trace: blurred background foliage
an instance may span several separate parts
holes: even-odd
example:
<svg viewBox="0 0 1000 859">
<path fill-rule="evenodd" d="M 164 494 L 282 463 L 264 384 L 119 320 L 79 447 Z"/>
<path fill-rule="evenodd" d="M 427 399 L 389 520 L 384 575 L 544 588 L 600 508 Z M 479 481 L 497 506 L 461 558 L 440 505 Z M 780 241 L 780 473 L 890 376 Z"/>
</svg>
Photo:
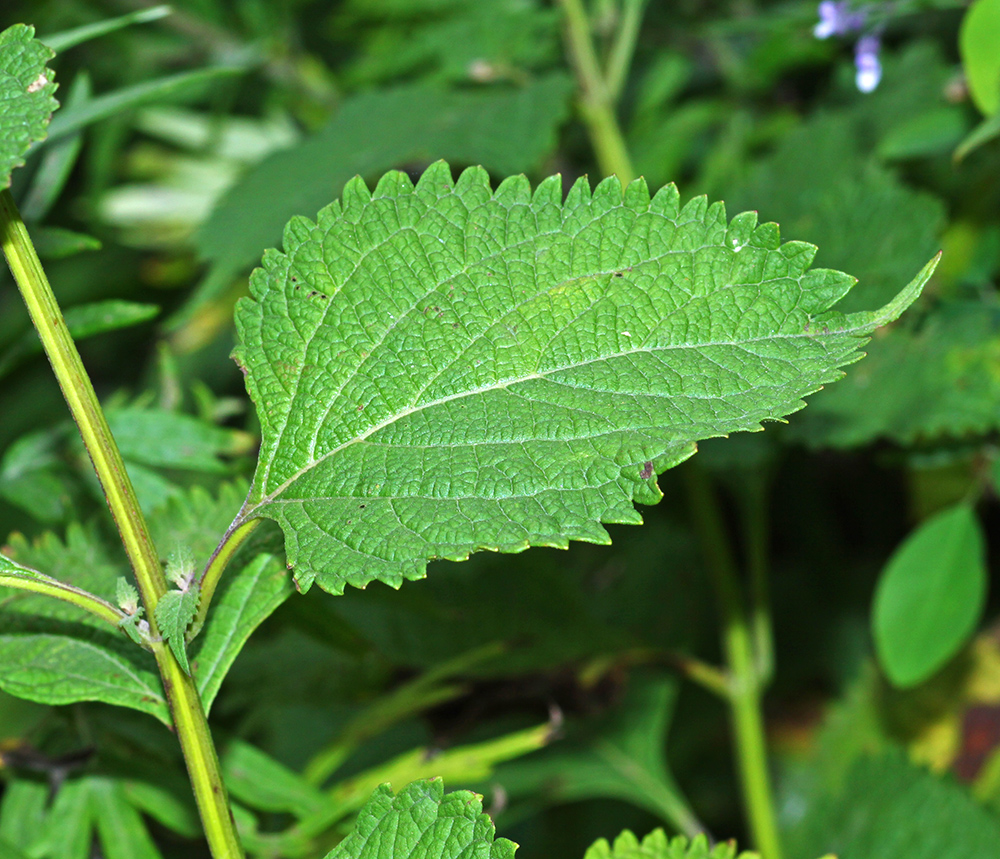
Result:
<svg viewBox="0 0 1000 859">
<path fill-rule="evenodd" d="M 436 564 L 419 584 L 289 598 L 252 638 L 217 696 L 213 716 L 248 850 L 258 857 L 318 857 L 342 836 L 359 804 L 379 781 L 445 773 L 448 788 L 474 786 L 523 859 L 578 857 L 594 839 L 664 825 L 744 838 L 724 707 L 684 675 L 690 657 L 718 662 L 717 622 L 684 482 L 692 467 L 710 480 L 737 559 L 770 575 L 775 672 L 767 703 L 783 826 L 792 859 L 839 849 L 847 859 L 990 856 L 1000 834 L 1000 645 L 992 596 L 978 636 L 941 670 L 913 689 L 894 689 L 875 665 L 868 617 L 879 569 L 914 525 L 957 500 L 977 500 L 990 569 L 998 570 L 997 435 L 1000 425 L 1000 145 L 990 139 L 956 159 L 955 150 L 983 120 L 971 98 L 958 49 L 963 2 L 879 3 L 882 79 L 873 93 L 857 91 L 851 38 L 816 39 L 817 4 L 798 0 L 679 1 L 647 4 L 617 111 L 635 168 L 653 186 L 676 180 L 684 197 L 703 194 L 779 222 L 784 236 L 817 244 L 817 263 L 858 277 L 843 310 L 871 309 L 885 302 L 940 248 L 944 261 L 917 307 L 872 340 L 868 357 L 788 421 L 753 436 L 708 442 L 694 461 L 660 479 L 666 497 L 639 528 L 611 527 L 614 543 Z M 258 435 L 231 352 L 233 308 L 264 248 L 276 245 L 291 214 L 315 215 L 355 173 L 373 181 L 390 167 L 419 172 L 434 159 L 485 166 L 496 180 L 511 173 L 598 177 L 564 44 L 560 6 L 537 0 L 181 0 L 135 23 L 61 51 L 54 61 L 62 106 L 47 142 L 14 177 L 13 192 L 40 245 L 147 512 L 170 510 L 215 530 L 237 511 L 230 482 L 250 476 Z M 198 857 L 197 824 L 173 738 L 156 722 L 99 704 L 51 708 L 0 696 L 0 854 L 87 858 L 93 832 L 107 857 Z M 82 450 L 6 269 L 0 276 L 0 533 L 102 546 L 113 536 Z M 45 37 L 146 8 L 140 0 L 5 0 L 0 27 L 23 20 Z M 631 3 L 595 0 L 590 5 L 597 42 L 608 47 Z M 892 843 L 892 827 L 917 834 Z"/>
</svg>

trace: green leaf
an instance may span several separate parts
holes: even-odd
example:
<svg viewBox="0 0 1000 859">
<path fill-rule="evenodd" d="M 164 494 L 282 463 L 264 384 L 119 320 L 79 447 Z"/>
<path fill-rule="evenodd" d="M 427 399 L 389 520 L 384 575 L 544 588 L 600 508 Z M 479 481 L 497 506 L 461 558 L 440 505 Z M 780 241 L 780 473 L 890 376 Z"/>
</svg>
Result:
<svg viewBox="0 0 1000 859">
<path fill-rule="evenodd" d="M 0 688 L 16 696 L 47 704 L 65 704 L 80 701 L 100 701 L 148 712 L 167 724 L 169 717 L 160 679 L 152 656 L 95 616 L 74 606 L 50 597 L 4 588 L 0 590 Z M 36 569 L 114 602 L 117 579 L 129 572 L 117 552 L 105 546 L 94 531 L 75 524 L 68 528 L 65 543 L 50 533 L 31 544 L 15 534 L 4 551 L 17 563 Z"/>
<path fill-rule="evenodd" d="M 172 10 L 169 5 L 161 5 L 113 18 L 107 19 L 43 37 L 41 40 L 56 52 L 62 52 L 78 45 L 111 33 L 134 24 L 156 21 L 170 14 Z"/>
<path fill-rule="evenodd" d="M 302 776 L 289 769 L 259 749 L 239 740 L 234 740 L 229 743 L 222 760 L 223 773 L 227 787 L 236 799 L 257 809 L 278 812 L 288 812 L 303 818 L 322 809 L 327 801 L 322 791 L 308 783 Z"/>
<path fill-rule="evenodd" d="M 513 800 L 550 803 L 574 802 L 585 799 L 610 797 L 629 802 L 654 814 L 680 831 L 693 834 L 703 829 L 686 802 L 670 771 L 664 756 L 665 737 L 676 699 L 677 685 L 674 680 L 639 676 L 634 677 L 626 699 L 609 715 L 588 725 L 574 737 L 535 755 L 516 761 L 501 768 L 496 779 Z"/>
<path fill-rule="evenodd" d="M 200 597 L 200 587 L 193 583 L 183 590 L 169 590 L 157 602 L 155 610 L 156 620 L 163 636 L 181 667 L 186 673 L 190 675 L 185 638 L 188 627 L 197 613 Z"/>
<path fill-rule="evenodd" d="M 526 755 L 541 748 L 552 739 L 552 725 L 545 724 L 509 733 L 485 741 L 452 747 L 442 751 L 429 747 L 415 748 L 339 782 L 328 792 L 330 806 L 317 816 L 328 826 L 352 813 L 362 806 L 370 791 L 380 784 L 403 785 L 423 778 L 438 777 L 465 784 L 481 783 L 492 779 L 497 765 Z M 303 828 L 309 829 L 313 821 L 303 821 Z"/>
<path fill-rule="evenodd" d="M 66 325 L 74 339 L 79 340 L 102 333 L 136 325 L 154 318 L 160 312 L 157 305 L 111 299 L 69 308 L 65 313 Z M 27 331 L 0 356 L 0 376 L 5 375 L 24 358 L 42 351 L 41 343 L 35 331 L 31 329 Z"/>
<path fill-rule="evenodd" d="M 1000 109 L 998 112 L 986 118 L 964 137 L 955 149 L 953 157 L 956 162 L 961 161 L 975 149 L 1000 136 Z"/>
<path fill-rule="evenodd" d="M 281 560 L 271 555 L 261 554 L 244 567 L 229 574 L 220 586 L 212 602 L 205 628 L 191 646 L 191 662 L 204 708 L 209 711 L 223 681 L 233 663 L 254 630 L 282 604 L 294 591 L 289 574 Z"/>
<path fill-rule="evenodd" d="M 284 253 L 268 252 L 236 314 L 240 342 L 234 352 L 260 416 L 263 440 L 253 486 L 236 524 L 263 516 L 279 521 L 299 586 L 338 592 L 376 580 L 394 585 L 423 576 L 430 558 L 461 560 L 479 549 L 519 552 L 531 545 L 566 546 L 571 539 L 608 543 L 602 523 L 641 523 L 633 504 L 659 501 L 656 475 L 692 455 L 697 440 L 760 427 L 803 407 L 801 398 L 840 376 L 839 367 L 860 357 L 858 347 L 875 328 L 895 318 L 918 295 L 936 260 L 881 311 L 846 316 L 829 310 L 854 280 L 833 270 L 807 270 L 816 248 L 800 242 L 780 243 L 777 227 L 747 212 L 727 223 L 724 207 L 698 198 L 681 209 L 677 189 L 668 185 L 651 200 L 641 179 L 623 192 L 616 179 L 604 180 L 592 194 L 585 178 L 575 183 L 563 205 L 560 177 L 549 178 L 532 193 L 525 177 L 512 177 L 492 193 L 485 170 L 469 168 L 456 183 L 441 161 L 427 170 L 416 187 L 401 173 L 386 174 L 372 195 L 359 178 L 313 222 L 295 217 L 286 228 Z"/>
<path fill-rule="evenodd" d="M 353 88 L 363 88 L 392 79 L 419 75 L 425 79 L 452 81 L 458 83 L 481 82 L 506 78 L 516 80 L 529 76 L 531 69 L 550 65 L 559 55 L 559 32 L 560 16 L 557 9 L 544 7 L 538 0 L 460 0 L 443 4 L 437 0 L 416 0 L 396 9 L 382 0 L 355 0 L 347 3 L 335 30 L 349 37 L 354 56 L 343 74 Z"/>
<path fill-rule="evenodd" d="M 1000 305 L 995 300 L 942 302 L 920 324 L 902 325 L 888 330 L 873 344 L 868 358 L 840 385 L 823 392 L 790 429 L 793 436 L 810 446 L 854 447 L 885 438 L 901 445 L 986 434 L 1000 427 L 1000 381 L 995 368 L 1000 356 Z"/>
<path fill-rule="evenodd" d="M 626 830 L 617 836 L 612 846 L 606 839 L 600 839 L 591 846 L 585 854 L 584 859 L 759 859 L 759 854 L 743 851 L 737 856 L 737 849 L 733 841 L 720 843 L 711 848 L 705 835 L 699 835 L 690 840 L 682 835 L 669 839 L 662 829 L 657 829 L 647 835 L 640 842 L 632 832 Z"/>
<path fill-rule="evenodd" d="M 45 226 L 35 228 L 32 232 L 34 244 L 39 257 L 44 260 L 59 259 L 71 256 L 89 250 L 99 250 L 102 246 L 100 240 L 92 236 L 62 228 Z"/>
<path fill-rule="evenodd" d="M 968 505 L 960 504 L 940 512 L 922 523 L 897 549 L 882 572 L 875 594 L 872 616 L 872 627 L 879 660 L 888 677 L 897 687 L 908 687 L 920 683 L 944 665 L 965 643 L 975 630 L 984 607 L 987 583 L 984 541 L 975 513 Z"/>
<path fill-rule="evenodd" d="M 972 101 L 985 117 L 993 116 L 1000 110 L 1000 53 L 995 49 L 1000 41 L 1000 0 L 976 0 L 964 16 L 959 34 L 959 49 Z"/>
<path fill-rule="evenodd" d="M 189 415 L 157 409 L 127 408 L 107 410 L 107 419 L 123 456 L 127 461 L 155 467 L 200 471 L 210 473 L 225 473 L 227 466 L 217 457 L 242 450 L 245 446 L 245 433 L 220 427 Z"/>
<path fill-rule="evenodd" d="M 90 777 L 88 781 L 92 814 L 97 827 L 105 859 L 163 859 L 150 835 L 140 814 L 129 802 L 122 783 L 112 778 Z"/>
<path fill-rule="evenodd" d="M 567 117 L 573 84 L 564 74 L 550 74 L 519 88 L 491 88 L 484 91 L 449 91 L 418 84 L 373 91 L 346 99 L 332 120 L 312 138 L 273 155 L 256 165 L 224 196 L 197 235 L 199 253 L 213 264 L 212 273 L 199 291 L 203 298 L 228 285 L 230 280 L 259 259 L 260 249 L 278 242 L 285 222 L 294 215 L 317 211 L 355 175 L 377 175 L 390 168 L 443 156 L 457 162 L 479 164 L 502 175 L 534 168 L 555 147 L 557 130 Z"/>
<path fill-rule="evenodd" d="M 63 110 L 50 126 L 48 140 L 53 142 L 94 123 L 131 109 L 153 102 L 159 103 L 191 96 L 205 91 L 207 87 L 218 79 L 244 73 L 246 68 L 239 66 L 222 66 L 179 73 L 126 87 L 94 97 L 81 103 L 73 109 Z"/>
<path fill-rule="evenodd" d="M 67 518 L 71 510 L 72 489 L 67 476 L 55 452 L 55 448 L 64 435 L 60 430 L 43 430 L 27 434 L 11 444 L 0 460 L 0 496 L 42 522 L 55 522 Z"/>
<path fill-rule="evenodd" d="M 11 173 L 15 168 L 24 164 L 24 157 L 33 142 L 43 139 L 52 114 L 59 107 L 53 95 L 56 88 L 53 72 L 44 65 L 54 55 L 52 50 L 33 38 L 35 28 L 21 24 L 15 24 L 0 33 L 0 102 L 3 106 L 0 116 L 0 190 L 9 187 Z"/>
<path fill-rule="evenodd" d="M 994 816 L 973 801 L 962 787 L 952 781 L 940 778 L 906 761 L 901 754 L 862 759 L 851 769 L 843 786 L 832 793 L 822 793 L 813 798 L 803 816 L 786 834 L 789 855 L 806 857 L 832 853 L 845 858 L 885 859 L 977 859 L 993 855 L 1000 840 L 1000 824 Z"/>
<path fill-rule="evenodd" d="M 19 205 L 25 222 L 31 224 L 42 220 L 49 211 L 68 181 L 82 148 L 83 132 L 78 132 L 47 146 L 39 159 L 38 166 L 31 178 L 31 182 Z M 65 110 L 74 109 L 91 98 L 91 84 L 89 75 L 85 71 L 77 74 L 70 86 L 64 102 Z M 36 230 L 32 229 L 33 237 Z"/>
<path fill-rule="evenodd" d="M 839 308 L 845 312 L 882 304 L 897 292 L 899 272 L 913 270 L 939 249 L 945 213 L 941 201 L 928 193 L 913 190 L 868 156 L 862 143 L 866 131 L 852 114 L 822 114 L 783 136 L 773 153 L 756 165 L 745 182 L 726 196 L 736 206 L 760 206 L 762 214 L 779 221 L 784 232 L 805 235 L 818 245 L 816 264 L 846 269 L 859 280 L 858 287 L 846 296 Z"/>
<path fill-rule="evenodd" d="M 444 795 L 443 781 L 436 779 L 411 784 L 394 796 L 390 787 L 385 784 L 376 790 L 361 811 L 354 829 L 346 839 L 327 855 L 326 859 L 441 859 L 448 857 L 466 859 L 512 859 L 517 846 L 505 838 L 495 840 L 495 827 L 487 815 L 482 812 L 481 798 L 467 791 L 457 791 Z"/>
<path fill-rule="evenodd" d="M 45 856 L 62 859 L 88 859 L 91 855 L 93 823 L 88 785 L 89 779 L 74 779 L 63 783 L 56 794 L 45 828 L 44 840 L 45 848 Z"/>
<path fill-rule="evenodd" d="M 7 843 L 30 854 L 44 835 L 49 786 L 43 782 L 17 779 L 7 784 L 0 803 L 0 843 Z"/>
</svg>

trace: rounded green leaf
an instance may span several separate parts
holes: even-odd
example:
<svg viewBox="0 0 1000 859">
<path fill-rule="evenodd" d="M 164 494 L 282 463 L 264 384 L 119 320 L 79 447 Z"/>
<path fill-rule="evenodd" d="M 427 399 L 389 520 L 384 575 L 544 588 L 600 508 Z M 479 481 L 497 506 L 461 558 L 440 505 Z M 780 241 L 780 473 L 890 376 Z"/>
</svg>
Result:
<svg viewBox="0 0 1000 859">
<path fill-rule="evenodd" d="M 963 504 L 946 509 L 922 523 L 899 547 L 883 570 L 875 594 L 872 623 L 877 654 L 884 671 L 893 684 L 900 687 L 913 686 L 928 678 L 959 650 L 976 628 L 985 602 L 987 580 L 984 556 L 984 541 L 973 510 Z"/>
<path fill-rule="evenodd" d="M 970 94 L 975 105 L 985 116 L 992 116 L 1000 107 L 1000 0 L 977 0 L 965 15 L 960 29 L 959 46 Z"/>
<path fill-rule="evenodd" d="M 44 65 L 54 55 L 52 50 L 33 38 L 35 28 L 17 23 L 0 33 L 0 189 L 9 187 L 11 171 L 24 163 L 24 157 L 33 142 L 44 138 L 50 117 L 58 105 L 53 96 L 56 87 L 52 71 Z"/>
</svg>

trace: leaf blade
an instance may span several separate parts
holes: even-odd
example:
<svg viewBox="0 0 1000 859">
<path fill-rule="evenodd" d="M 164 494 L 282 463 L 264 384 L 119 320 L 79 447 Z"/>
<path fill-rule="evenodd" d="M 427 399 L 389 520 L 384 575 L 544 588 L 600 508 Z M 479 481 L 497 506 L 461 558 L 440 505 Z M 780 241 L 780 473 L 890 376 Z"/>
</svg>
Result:
<svg viewBox="0 0 1000 859">
<path fill-rule="evenodd" d="M 377 579 L 393 585 L 422 576 L 430 558 L 462 559 L 477 550 L 521 551 L 531 545 L 566 546 L 569 539 L 608 542 L 602 523 L 639 523 L 633 504 L 659 501 L 655 476 L 693 454 L 698 439 L 758 428 L 802 407 L 802 397 L 840 376 L 839 367 L 859 358 L 862 339 L 899 313 L 917 295 L 933 264 L 881 311 L 844 316 L 828 310 L 853 284 L 852 277 L 829 270 L 806 271 L 816 249 L 799 242 L 780 243 L 775 225 L 757 225 L 753 212 L 727 222 L 723 206 L 697 199 L 682 208 L 672 185 L 651 199 L 641 179 L 624 191 L 610 179 L 591 192 L 585 180 L 575 183 L 563 205 L 558 176 L 543 182 L 533 193 L 523 176 L 506 180 L 494 193 L 483 170 L 467 169 L 455 183 L 446 164 L 438 162 L 413 186 L 404 174 L 388 173 L 372 194 L 359 179 L 348 184 L 343 200 L 322 211 L 316 224 L 295 217 L 285 231 L 285 253 L 268 252 L 236 314 L 240 343 L 234 353 L 259 412 L 264 436 L 257 473 L 239 522 L 266 515 L 281 524 L 298 585 L 306 589 L 315 580 L 332 593 Z"/>
<path fill-rule="evenodd" d="M 907 537 L 887 563 L 878 583 L 872 613 L 872 627 L 879 660 L 890 680 L 899 687 L 913 686 L 930 676 L 958 651 L 974 630 L 984 606 L 987 582 L 984 542 L 974 511 L 968 505 L 960 504 L 940 512 L 923 523 Z"/>
</svg>

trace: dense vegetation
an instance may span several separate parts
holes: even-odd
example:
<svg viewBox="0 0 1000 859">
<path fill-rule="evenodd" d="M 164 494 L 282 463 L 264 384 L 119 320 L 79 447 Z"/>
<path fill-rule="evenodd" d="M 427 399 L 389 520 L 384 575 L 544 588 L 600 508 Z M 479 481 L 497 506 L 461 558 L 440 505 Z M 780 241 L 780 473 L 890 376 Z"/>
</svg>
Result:
<svg viewBox="0 0 1000 859">
<path fill-rule="evenodd" d="M 1000 645 L 989 587 L 996 565 L 1000 406 L 1000 2 L 714 3 L 582 0 L 181 0 L 170 8 L 107 0 L 8 0 L 0 11 L 0 180 L 5 268 L 0 288 L 0 858 L 62 859 L 224 856 L 228 812 L 195 807 L 180 694 L 203 702 L 243 850 L 256 858 L 478 855 L 558 858 L 733 859 L 731 840 L 767 859 L 979 859 L 1000 845 Z M 52 354 L 75 337 L 135 491 L 136 508 L 90 465 L 102 431 L 82 444 L 59 387 L 80 382 L 71 359 Z M 65 326 L 30 318 L 33 275 L 21 217 L 65 315 Z M 142 519 L 152 535 L 119 541 L 114 524 Z"/>
</svg>

